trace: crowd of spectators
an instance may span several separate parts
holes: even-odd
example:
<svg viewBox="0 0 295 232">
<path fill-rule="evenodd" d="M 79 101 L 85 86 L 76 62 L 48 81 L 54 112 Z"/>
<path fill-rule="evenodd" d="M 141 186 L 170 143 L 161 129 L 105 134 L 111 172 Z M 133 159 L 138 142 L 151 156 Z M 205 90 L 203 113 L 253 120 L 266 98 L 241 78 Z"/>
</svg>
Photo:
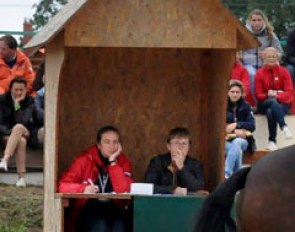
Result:
<svg viewBox="0 0 295 232">
<path fill-rule="evenodd" d="M 271 25 L 263 11 L 256 9 L 251 11 L 247 19 L 246 27 L 259 41 L 261 45 L 258 47 L 237 53 L 237 59 L 232 69 L 230 76 L 231 81 L 229 85 L 226 130 L 226 152 L 225 175 L 226 178 L 241 168 L 242 154 L 247 149 L 249 138 L 254 139 L 252 133 L 245 132 L 252 132 L 255 128 L 255 119 L 253 116 L 253 112 L 265 115 L 267 119 L 268 127 L 268 144 L 266 149 L 273 150 L 277 149 L 276 141 L 278 125 L 282 131 L 285 139 L 289 139 L 293 138 L 293 134 L 285 120 L 285 115 L 290 113 L 295 93 L 294 87 L 295 53 L 295 28 L 291 30 L 288 36 L 286 50 L 284 54 L 278 38 L 275 34 Z M 281 65 L 283 56 L 285 57 L 284 61 L 285 67 Z M 250 150 L 254 150 L 255 146 L 249 146 Z M 244 133 L 239 132 L 242 127 Z M 251 127 L 247 128 L 251 123 Z"/>
<path fill-rule="evenodd" d="M 17 187 L 25 187 L 26 185 L 25 175 L 26 171 L 26 148 L 28 143 L 35 148 L 42 147 L 44 132 L 43 126 L 44 122 L 44 88 L 39 90 L 34 88 L 35 74 L 30 61 L 24 53 L 17 49 L 17 41 L 13 36 L 5 35 L 0 38 L 0 113 L 0 140 L 4 147 L 4 155 L 0 162 L 0 169 L 4 171 L 8 171 L 8 162 L 11 157 L 15 155 L 15 159 L 18 176 L 16 184 Z M 39 72 L 38 75 L 43 75 L 44 73 Z"/>
<path fill-rule="evenodd" d="M 230 175 L 241 167 L 241 155 L 248 147 L 251 136 L 247 136 L 245 131 L 251 134 L 255 128 L 255 123 L 252 110 L 267 116 L 269 136 L 267 149 L 276 150 L 277 124 L 283 132 L 286 139 L 293 138 L 292 132 L 285 122 L 284 117 L 290 110 L 294 95 L 295 68 L 295 28 L 289 32 L 285 54 L 283 51 L 279 40 L 266 16 L 263 11 L 256 9 L 251 11 L 247 19 L 246 27 L 259 41 L 261 45 L 259 47 L 243 51 L 237 52 L 236 60 L 230 75 L 231 82 L 228 94 L 227 121 L 226 131 L 227 135 L 226 150 L 226 176 Z M 4 145 L 4 155 L 0 163 L 0 169 L 7 171 L 9 157 L 15 155 L 19 179 L 16 186 L 25 186 L 25 148 L 27 143 L 34 148 L 42 148 L 44 137 L 44 96 L 45 90 L 44 83 L 45 63 L 40 65 L 36 77 L 29 59 L 17 47 L 17 42 L 14 37 L 8 35 L 0 37 L 0 95 L 0 124 L 1 141 Z M 158 160 L 162 159 L 164 155 L 152 159 L 148 170 L 153 170 Z M 152 171 L 148 171 L 146 177 L 149 182 L 153 179 Z M 173 145 L 168 142 L 168 150 L 173 154 Z M 279 63 L 283 55 L 285 68 Z M 250 129 L 246 123 L 249 119 L 252 123 Z M 180 163 L 176 159 L 175 164 Z M 169 160 L 171 158 L 164 156 Z"/>
<path fill-rule="evenodd" d="M 256 128 L 253 110 L 267 116 L 269 137 L 267 149 L 276 150 L 277 125 L 282 130 L 286 139 L 291 139 L 293 135 L 284 118 L 289 111 L 294 97 L 295 65 L 295 28 L 290 32 L 287 42 L 285 57 L 286 68 L 279 63 L 283 53 L 280 43 L 264 12 L 256 9 L 251 12 L 248 17 L 246 27 L 260 42 L 262 46 L 237 53 L 236 61 L 233 66 L 230 76 L 226 121 L 225 162 L 225 179 L 242 167 L 243 154 L 246 150 L 255 151 L 255 143 L 253 132 Z M 44 139 L 44 100 L 45 88 L 44 83 L 45 63 L 40 66 L 35 77 L 30 61 L 22 52 L 17 49 L 17 43 L 14 37 L 8 35 L 0 37 L 0 138 L 4 146 L 4 155 L 0 162 L 0 169 L 7 171 L 9 159 L 15 155 L 18 177 L 16 187 L 25 187 L 26 159 L 26 148 L 27 144 L 34 148 L 42 147 Z M 59 181 L 58 191 L 62 193 L 108 193 L 112 192 L 121 193 L 130 191 L 130 186 L 133 181 L 131 173 L 131 163 L 122 152 L 119 129 L 111 126 L 106 126 L 99 129 L 97 136 L 97 143 L 78 156 L 64 173 Z M 167 152 L 153 157 L 150 161 L 145 174 L 145 182 L 154 184 L 154 193 L 185 195 L 204 191 L 204 181 L 202 163 L 188 155 L 190 150 L 191 138 L 190 132 L 185 128 L 173 128 L 167 136 Z M 81 199 L 76 201 L 71 216 L 77 231 L 92 231 L 99 228 L 99 231 L 127 231 L 128 226 L 122 205 L 114 201 L 99 201 L 95 199 Z"/>
</svg>

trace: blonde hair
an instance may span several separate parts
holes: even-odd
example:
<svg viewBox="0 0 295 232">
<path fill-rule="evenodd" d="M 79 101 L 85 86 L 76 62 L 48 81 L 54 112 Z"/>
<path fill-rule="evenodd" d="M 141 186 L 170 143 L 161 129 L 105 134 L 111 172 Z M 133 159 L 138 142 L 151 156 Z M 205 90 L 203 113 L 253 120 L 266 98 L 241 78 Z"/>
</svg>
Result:
<svg viewBox="0 0 295 232">
<path fill-rule="evenodd" d="M 279 64 L 280 56 L 276 48 L 272 47 L 268 47 L 264 49 L 263 52 L 263 60 L 265 65 L 266 63 L 266 55 L 269 53 L 275 53 L 277 58 L 277 64 Z"/>
<path fill-rule="evenodd" d="M 268 19 L 266 15 L 262 10 L 258 9 L 253 9 L 255 10 L 252 10 L 249 14 L 247 18 L 247 22 L 251 24 L 251 20 L 253 15 L 259 15 L 261 16 L 266 27 L 266 29 L 268 36 L 269 40 L 272 40 L 273 38 L 273 28 Z"/>
<path fill-rule="evenodd" d="M 232 90 L 231 89 L 231 88 L 236 87 L 240 88 L 242 94 L 242 98 L 245 98 L 246 95 L 244 86 L 242 82 L 238 80 L 230 80 L 229 82 L 229 86 L 228 91 Z"/>
</svg>

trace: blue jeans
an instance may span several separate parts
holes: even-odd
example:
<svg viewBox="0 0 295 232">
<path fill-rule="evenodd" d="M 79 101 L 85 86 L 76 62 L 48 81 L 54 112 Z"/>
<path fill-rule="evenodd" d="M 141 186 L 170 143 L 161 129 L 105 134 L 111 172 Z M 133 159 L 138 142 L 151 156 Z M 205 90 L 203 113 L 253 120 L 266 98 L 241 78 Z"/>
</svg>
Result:
<svg viewBox="0 0 295 232">
<path fill-rule="evenodd" d="M 248 147 L 248 143 L 247 139 L 241 138 L 236 138 L 233 140 L 229 142 L 227 140 L 225 146 L 226 151 L 225 170 L 225 176 L 228 177 L 232 175 L 232 174 L 240 169 L 242 165 L 242 161 L 243 153 L 247 148 Z"/>
<path fill-rule="evenodd" d="M 245 65 L 245 67 L 248 71 L 250 79 L 250 91 L 253 99 L 256 104 L 257 102 L 255 95 L 255 76 L 257 69 L 252 65 Z"/>
<path fill-rule="evenodd" d="M 276 98 L 269 98 L 264 101 L 258 103 L 258 109 L 257 107 L 258 112 L 266 115 L 268 123 L 269 138 L 269 142 L 270 141 L 276 142 L 277 128 L 277 123 L 282 130 L 286 124 L 284 118 L 284 116 L 288 113 L 289 107 L 288 105 L 283 103 L 279 103 Z"/>
</svg>

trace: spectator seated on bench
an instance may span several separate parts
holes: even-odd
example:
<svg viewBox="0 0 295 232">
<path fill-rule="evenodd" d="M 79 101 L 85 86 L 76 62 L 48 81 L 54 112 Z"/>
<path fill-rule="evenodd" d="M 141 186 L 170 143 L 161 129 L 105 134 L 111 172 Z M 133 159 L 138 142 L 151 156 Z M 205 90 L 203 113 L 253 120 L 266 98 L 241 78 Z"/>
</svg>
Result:
<svg viewBox="0 0 295 232">
<path fill-rule="evenodd" d="M 33 115 L 32 122 L 29 129 L 30 129 L 31 136 L 29 142 L 30 147 L 35 148 L 41 148 L 43 147 L 44 139 L 44 101 L 45 87 L 42 87 L 42 88 L 38 90 L 34 99 L 34 110 Z"/>
<path fill-rule="evenodd" d="M 227 110 L 226 125 L 226 139 L 225 146 L 226 150 L 225 169 L 225 178 L 227 178 L 240 169 L 241 169 L 242 165 L 243 152 L 250 148 L 251 151 L 255 150 L 255 142 L 252 133 L 255 129 L 255 121 L 253 113 L 250 106 L 244 99 L 245 93 L 243 85 L 240 81 L 236 80 L 231 80 L 229 85 L 228 100 Z"/>
<path fill-rule="evenodd" d="M 29 59 L 24 53 L 17 49 L 17 40 L 13 36 L 9 35 L 5 35 L 0 38 L 0 78 L 0 95 L 9 91 L 9 87 L 11 80 L 18 76 L 20 76 L 27 81 L 26 87 L 28 95 L 33 95 L 33 90 L 32 86 L 35 79 L 35 74 L 33 70 L 32 65 Z"/>
<path fill-rule="evenodd" d="M 276 143 L 277 129 L 277 123 L 283 132 L 286 139 L 289 139 L 293 137 L 293 135 L 286 123 L 284 117 L 288 112 L 290 108 L 291 104 L 293 100 L 293 89 L 291 77 L 287 69 L 279 64 L 279 55 L 276 49 L 271 47 L 265 49 L 263 57 L 264 63 L 263 67 L 257 71 L 255 78 L 255 94 L 258 101 L 257 108 L 258 113 L 265 114 L 267 117 L 268 122 L 269 138 L 268 149 L 273 150 L 277 149 Z"/>
<path fill-rule="evenodd" d="M 16 161 L 17 170 L 19 178 L 15 185 L 18 187 L 26 187 L 25 176 L 26 146 L 30 133 L 28 129 L 29 122 L 32 117 L 34 105 L 34 101 L 32 97 L 27 94 L 26 87 L 26 80 L 19 77 L 15 77 L 11 82 L 9 88 L 9 92 L 5 94 L 0 96 L 0 129 L 1 137 L 6 141 L 6 147 L 4 151 L 4 156 L 0 163 L 0 169 L 7 171 L 8 169 L 7 165 L 8 161 L 12 155 L 15 155 Z"/>
<path fill-rule="evenodd" d="M 245 90 L 245 100 L 253 107 L 257 106 L 256 105 L 256 103 L 250 89 L 250 77 L 248 71 L 243 65 L 241 62 L 243 59 L 243 55 L 241 51 L 240 51 L 236 53 L 236 61 L 231 71 L 230 75 L 230 79 L 233 80 L 237 80 L 241 81 Z"/>
</svg>

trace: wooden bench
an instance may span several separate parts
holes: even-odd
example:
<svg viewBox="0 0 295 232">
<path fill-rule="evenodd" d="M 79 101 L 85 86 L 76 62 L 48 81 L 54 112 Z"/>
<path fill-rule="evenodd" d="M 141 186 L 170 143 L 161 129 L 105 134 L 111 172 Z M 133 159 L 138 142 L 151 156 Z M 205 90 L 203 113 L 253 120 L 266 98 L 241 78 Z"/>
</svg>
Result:
<svg viewBox="0 0 295 232">
<path fill-rule="evenodd" d="M 29 172 L 43 172 L 43 150 L 41 149 L 33 149 L 29 147 L 27 147 L 26 154 L 26 171 Z M 14 155 L 10 158 L 9 162 L 8 167 L 9 165 L 9 172 L 14 173 L 16 172 L 15 156 Z"/>
<path fill-rule="evenodd" d="M 248 151 L 244 153 L 243 158 L 243 164 L 246 165 L 251 165 L 253 164 L 258 160 L 264 156 L 270 153 L 272 151 L 268 150 L 257 150 L 254 152 L 253 153 Z"/>
<path fill-rule="evenodd" d="M 259 150 L 263 150 L 267 148 L 269 135 L 268 132 L 268 126 L 267 119 L 265 115 L 257 114 L 255 116 L 256 125 L 256 129 L 253 133 L 256 143 L 258 151 Z M 277 130 L 277 134 L 276 143 L 278 149 L 281 148 L 292 145 L 295 143 L 295 136 L 291 139 L 286 140 L 282 131 L 281 131 L 278 126 Z M 286 117 L 285 115 L 285 120 L 292 133 L 295 134 L 295 129 L 294 131 L 295 125 L 295 115 L 287 115 Z"/>
</svg>

